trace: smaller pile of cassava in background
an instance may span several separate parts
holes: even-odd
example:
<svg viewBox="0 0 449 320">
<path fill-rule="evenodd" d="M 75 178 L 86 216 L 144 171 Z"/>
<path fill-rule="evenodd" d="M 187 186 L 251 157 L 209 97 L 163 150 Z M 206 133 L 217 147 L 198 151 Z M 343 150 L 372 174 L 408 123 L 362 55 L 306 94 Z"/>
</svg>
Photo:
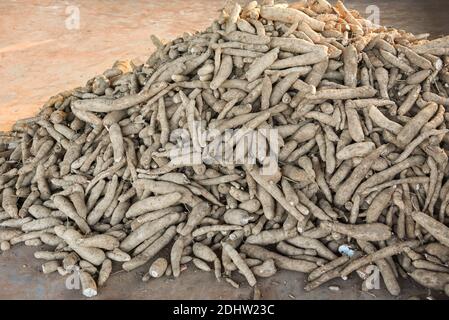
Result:
<svg viewBox="0 0 449 320">
<path fill-rule="evenodd" d="M 18 244 L 43 247 L 34 256 L 45 261 L 41 270 L 66 275 L 77 265 L 80 269 L 83 295 L 92 296 L 106 283 L 114 263 L 128 272 L 142 266 L 147 272 L 144 281 L 154 277 L 178 277 L 186 267 L 212 272 L 237 288 L 236 273 L 242 274 L 258 298 L 257 278 L 273 276 L 279 268 L 308 274 L 305 289 L 309 291 L 336 277 L 344 278 L 356 271 L 362 278 L 369 264 L 378 266 L 385 286 L 393 296 L 401 293 L 397 278 L 410 278 L 425 287 L 449 293 L 449 228 L 448 129 L 449 37 L 428 41 L 428 35 L 414 35 L 400 30 L 374 26 L 338 1 L 334 8 L 324 0 L 309 0 L 289 5 L 251 2 L 244 7 L 231 3 L 208 29 L 164 43 L 153 37 L 157 49 L 143 66 L 120 62 L 82 87 L 53 96 L 36 118 L 18 121 L 11 132 L 0 135 L 0 238 L 2 251 Z M 192 144 L 199 143 L 194 123 L 200 120 L 204 129 L 235 130 L 233 147 L 240 148 L 244 136 L 265 127 L 278 130 L 279 170 L 269 176 L 260 174 L 272 145 L 260 143 L 256 151 L 248 146 L 247 152 L 255 153 L 256 165 L 188 164 L 188 154 L 173 158 L 168 156 L 177 146 L 170 133 L 179 128 L 188 130 Z M 161 254 L 164 247 L 171 251 L 168 259 Z"/>
</svg>

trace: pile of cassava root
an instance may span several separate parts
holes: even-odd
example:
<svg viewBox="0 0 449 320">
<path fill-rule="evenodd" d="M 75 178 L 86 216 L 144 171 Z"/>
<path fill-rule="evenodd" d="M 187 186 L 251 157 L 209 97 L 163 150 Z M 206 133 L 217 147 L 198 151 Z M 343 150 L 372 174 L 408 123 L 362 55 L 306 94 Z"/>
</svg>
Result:
<svg viewBox="0 0 449 320">
<path fill-rule="evenodd" d="M 392 295 L 400 295 L 399 278 L 410 278 L 425 287 L 449 293 L 449 168 L 448 164 L 449 124 L 449 37 L 432 40 L 400 30 L 373 25 L 339 1 L 334 7 L 324 0 L 305 0 L 291 5 L 252 1 L 244 7 L 230 3 L 206 31 L 184 35 L 167 43 L 152 37 L 157 49 L 143 66 L 121 61 L 82 87 L 53 96 L 36 117 L 16 122 L 11 132 L 0 134 L 0 239 L 3 252 L 18 243 L 40 247 L 34 258 L 45 260 L 41 271 L 69 276 L 74 269 L 79 270 L 83 294 L 92 297 L 110 276 L 113 266 L 128 271 L 144 266 L 144 282 L 154 277 L 178 277 L 187 267 L 213 272 L 216 278 L 237 287 L 242 274 L 258 298 L 257 278 L 273 276 L 280 268 L 308 274 L 305 290 L 312 290 L 334 278 L 345 278 L 354 272 L 364 279 L 369 276 L 368 267 L 377 266 L 385 286 Z M 195 152 L 209 150 L 211 145 L 252 154 L 255 162 L 235 164 L 219 160 L 200 163 L 188 162 Z M 270 164 L 273 145 L 261 129 L 277 130 L 278 157 L 275 170 L 269 174 L 261 172 Z M 192 142 L 192 153 L 178 152 L 180 140 Z M 203 130 L 214 129 L 206 138 L 207 148 L 200 140 L 197 125 Z M 243 142 L 247 136 L 258 136 L 257 148 Z M 228 129 L 235 129 L 230 137 L 224 134 Z M 183 128 L 182 135 L 173 134 Z"/>
</svg>

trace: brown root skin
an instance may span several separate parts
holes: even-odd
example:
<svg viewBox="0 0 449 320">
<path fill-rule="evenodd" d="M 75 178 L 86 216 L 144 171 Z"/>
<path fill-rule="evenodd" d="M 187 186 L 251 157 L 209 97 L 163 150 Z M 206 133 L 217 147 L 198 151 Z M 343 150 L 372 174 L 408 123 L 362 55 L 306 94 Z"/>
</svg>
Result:
<svg viewBox="0 0 449 320">
<path fill-rule="evenodd" d="M 116 162 L 120 162 L 124 156 L 125 152 L 122 132 L 120 127 L 118 124 L 114 123 L 109 128 L 109 133 L 112 146 L 112 147 L 114 151 L 114 161 Z"/>
<path fill-rule="evenodd" d="M 428 215 L 422 212 L 413 212 L 412 217 L 415 221 L 432 235 L 436 239 L 442 244 L 449 248 L 449 228 L 440 222 L 436 220 Z"/>
<path fill-rule="evenodd" d="M 437 111 L 438 107 L 437 103 L 431 103 L 423 109 L 404 126 L 397 136 L 397 141 L 399 146 L 403 148 L 407 146 L 418 133 L 421 128 L 432 118 Z"/>
<path fill-rule="evenodd" d="M 278 60 L 270 66 L 273 69 L 282 69 L 294 67 L 307 66 L 316 64 L 321 62 L 327 58 L 327 49 L 321 48 L 313 52 L 306 53 L 301 55 L 297 55 L 289 58 Z"/>
<path fill-rule="evenodd" d="M 445 289 L 445 287 L 449 282 L 449 274 L 447 273 L 430 271 L 422 269 L 417 269 L 410 273 L 409 272 L 410 277 L 415 281 L 427 288 L 441 291 Z"/>
<path fill-rule="evenodd" d="M 78 263 L 80 259 L 78 255 L 74 252 L 73 252 L 69 254 L 62 260 L 62 266 L 65 270 L 69 270 L 73 268 Z"/>
<path fill-rule="evenodd" d="M 165 216 L 155 220 L 147 222 L 128 235 L 125 239 L 121 242 L 120 247 L 123 251 L 128 252 L 160 230 L 178 222 L 182 215 L 178 213 L 172 213 Z"/>
<path fill-rule="evenodd" d="M 194 206 L 201 202 L 201 199 L 193 194 L 186 186 L 180 185 L 176 183 L 167 181 L 159 181 L 147 179 L 137 179 L 133 184 L 137 194 L 140 198 L 147 197 L 150 192 L 157 194 L 164 195 L 175 193 L 180 193 L 182 196 L 181 203 L 185 203 L 191 206 Z"/>
<path fill-rule="evenodd" d="M 82 231 L 86 234 L 90 233 L 91 230 L 89 226 L 85 220 L 78 215 L 75 208 L 71 202 L 66 198 L 62 196 L 55 196 L 53 200 L 54 203 L 56 207 L 60 210 L 68 217 L 74 221 Z"/>
<path fill-rule="evenodd" d="M 341 271 L 341 277 L 347 277 L 349 274 L 358 269 L 379 259 L 387 258 L 398 254 L 402 252 L 406 248 L 413 248 L 419 246 L 419 241 L 407 241 L 403 242 L 399 242 L 378 250 L 378 251 L 372 253 L 365 256 L 352 261 Z"/>
<path fill-rule="evenodd" d="M 125 252 L 119 249 L 120 248 L 116 248 L 111 251 L 107 251 L 106 254 L 106 256 L 110 259 L 114 261 L 121 262 L 127 262 L 131 260 L 131 256 Z"/>
<path fill-rule="evenodd" d="M 34 220 L 23 225 L 22 226 L 22 231 L 27 232 L 38 231 L 48 229 L 63 224 L 61 220 L 51 217 L 47 217 L 49 218 L 43 218 Z"/>
<path fill-rule="evenodd" d="M 105 253 L 101 249 L 95 248 L 87 248 L 81 247 L 77 244 L 77 240 L 81 239 L 82 235 L 74 229 L 68 229 L 63 226 L 56 226 L 55 229 L 56 234 L 66 242 L 80 257 L 88 261 L 97 266 L 101 265 L 105 259 Z"/>
<path fill-rule="evenodd" d="M 337 151 L 336 158 L 339 160 L 345 160 L 350 159 L 356 157 L 364 157 L 375 149 L 375 144 L 371 142 L 363 142 L 359 143 L 356 143 L 345 147 L 338 152 Z"/>
<path fill-rule="evenodd" d="M 228 224 L 237 225 L 242 225 L 240 226 L 246 225 L 252 220 L 251 216 L 249 214 L 246 210 L 240 209 L 232 209 L 227 211 L 226 211 L 224 215 L 223 216 L 224 221 Z"/>
<path fill-rule="evenodd" d="M 206 272 L 210 272 L 212 270 L 210 266 L 204 261 L 198 258 L 193 258 L 192 261 L 195 266 L 199 269 Z"/>
<path fill-rule="evenodd" d="M 291 214 L 299 221 L 304 221 L 304 214 L 300 213 L 298 209 L 290 204 L 285 198 L 280 189 L 274 184 L 267 182 L 260 174 L 258 169 L 253 169 L 248 172 L 260 186 L 264 189 L 276 200 Z M 307 214 L 308 212 L 304 213 Z"/>
<path fill-rule="evenodd" d="M 167 86 L 167 83 L 161 82 L 150 87 L 148 91 L 141 95 L 127 96 L 115 100 L 99 99 L 77 100 L 72 103 L 72 107 L 81 111 L 99 112 L 106 113 L 114 111 L 118 111 L 130 108 L 136 105 L 144 102 L 148 100 L 154 96 Z"/>
<path fill-rule="evenodd" d="M 11 246 L 11 244 L 7 241 L 1 241 L 0 244 L 0 250 L 3 252 L 10 250 Z"/>
<path fill-rule="evenodd" d="M 51 273 L 56 272 L 59 266 L 59 262 L 57 261 L 48 261 L 42 265 L 42 272 L 45 274 L 49 274 Z"/>
<path fill-rule="evenodd" d="M 113 250 L 118 247 L 119 247 L 120 243 L 115 237 L 104 234 L 100 234 L 102 235 L 95 235 L 91 237 L 87 238 L 80 239 L 76 241 L 77 244 L 83 247 L 91 247 L 103 249 L 109 251 Z"/>
<path fill-rule="evenodd" d="M 287 239 L 287 242 L 298 247 L 306 249 L 315 249 L 319 256 L 320 256 L 326 259 L 331 260 L 332 260 L 338 257 L 322 243 L 319 241 L 320 240 L 308 238 L 300 235 L 289 239 Z"/>
<path fill-rule="evenodd" d="M 339 257 L 324 265 L 314 270 L 310 273 L 309 272 L 308 279 L 306 279 L 310 282 L 315 280 L 319 278 L 326 273 L 339 267 L 345 264 L 349 261 L 349 257 L 344 255 L 340 257 Z"/>
<path fill-rule="evenodd" d="M 383 145 L 372 152 L 353 170 L 351 174 L 339 187 L 336 192 L 334 199 L 334 203 L 341 206 L 348 202 L 354 192 L 357 188 L 359 184 L 363 181 L 364 177 L 370 169 L 373 163 L 373 161 L 379 158 L 381 154 L 387 150 L 387 145 Z"/>
<path fill-rule="evenodd" d="M 396 278 L 394 271 L 391 266 L 386 259 L 380 259 L 375 261 L 375 263 L 379 269 L 386 287 L 390 294 L 396 296 L 400 294 L 401 290 L 400 286 Z M 376 250 L 375 246 L 370 243 L 366 241 L 358 241 L 358 244 L 361 246 L 362 250 L 369 254 L 374 253 Z"/>
<path fill-rule="evenodd" d="M 170 255 L 170 263 L 174 278 L 175 277 L 179 277 L 179 276 L 181 272 L 181 264 L 182 254 L 185 247 L 187 245 L 192 241 L 192 237 L 190 236 L 184 237 L 186 236 L 180 236 L 174 243 L 171 250 Z"/>
<path fill-rule="evenodd" d="M 296 228 L 287 230 L 279 229 L 263 231 L 256 235 L 251 235 L 246 239 L 246 243 L 250 244 L 265 245 L 277 243 L 284 240 L 295 237 L 298 233 Z"/>
<path fill-rule="evenodd" d="M 405 160 L 399 163 L 394 165 L 383 171 L 377 173 L 373 175 L 362 183 L 357 189 L 359 193 L 363 192 L 366 189 L 382 183 L 392 178 L 404 170 L 417 165 L 422 165 L 426 159 L 422 156 L 416 155 L 418 156 L 412 156 Z"/>
<path fill-rule="evenodd" d="M 255 245 L 248 244 L 244 244 L 240 247 L 240 251 L 246 254 L 251 257 L 263 260 L 273 259 L 277 268 L 282 269 L 300 272 L 306 273 L 311 271 L 317 268 L 316 264 L 311 262 L 300 260 L 291 259 L 274 252 L 268 250 L 262 247 Z"/>
<path fill-rule="evenodd" d="M 115 174 L 110 182 L 109 180 L 104 197 L 102 198 L 87 216 L 87 223 L 92 226 L 99 222 L 110 205 L 114 198 L 115 193 L 118 187 L 118 176 Z"/>
<path fill-rule="evenodd" d="M 431 243 L 426 245 L 425 248 L 426 252 L 434 256 L 438 257 L 441 261 L 445 263 L 449 262 L 449 247 L 443 245 L 439 243 L 435 242 L 436 243 Z"/>
<path fill-rule="evenodd" d="M 267 259 L 269 260 L 265 260 L 262 264 L 255 266 L 251 269 L 255 276 L 262 277 L 262 278 L 269 277 L 270 277 L 276 274 L 277 270 L 275 263 L 273 259 Z"/>
<path fill-rule="evenodd" d="M 97 290 L 97 286 L 94 279 L 93 278 L 90 274 L 84 271 L 80 271 L 80 278 L 82 290 L 82 294 L 87 297 L 90 298 L 96 296 L 98 292 Z"/>
<path fill-rule="evenodd" d="M 318 100 L 323 100 L 321 99 L 328 100 L 328 99 L 335 100 L 345 100 L 365 98 L 372 98 L 378 92 L 374 88 L 367 86 L 361 87 L 350 89 L 322 89 L 316 92 L 316 94 L 310 94 L 306 96 L 307 99 Z"/>
<path fill-rule="evenodd" d="M 209 262 L 213 262 L 217 259 L 217 255 L 207 246 L 203 244 L 197 242 L 195 243 L 194 243 L 192 247 L 194 255 L 201 259 L 206 261 Z"/>
<path fill-rule="evenodd" d="M 329 271 L 328 271 L 317 278 L 308 283 L 307 284 L 304 288 L 304 290 L 309 291 L 313 290 L 317 288 L 323 284 L 327 282 L 340 276 L 341 271 L 344 267 L 344 265 L 335 268 Z"/>
<path fill-rule="evenodd" d="M 188 219 L 184 227 L 181 229 L 180 233 L 181 235 L 186 236 L 190 234 L 196 226 L 200 223 L 202 219 L 209 215 L 211 211 L 211 206 L 206 202 L 202 202 L 194 207 L 193 207 L 188 217 Z"/>
<path fill-rule="evenodd" d="M 176 192 L 170 194 L 158 196 L 150 197 L 135 203 L 128 210 L 126 214 L 126 218 L 131 218 L 139 216 L 145 213 L 145 212 L 159 210 L 177 204 L 182 197 L 180 193 Z"/>
<path fill-rule="evenodd" d="M 112 262 L 110 259 L 106 259 L 102 264 L 98 276 L 98 281 L 97 279 L 98 285 L 100 287 L 104 286 L 110 275 L 112 271 Z"/>
<path fill-rule="evenodd" d="M 59 252 L 41 251 L 37 251 L 34 253 L 34 257 L 37 259 L 50 260 L 62 260 L 68 256 L 70 254 L 66 252 Z"/>
<path fill-rule="evenodd" d="M 358 225 L 346 224 L 337 222 L 321 221 L 320 227 L 331 232 L 335 232 L 343 234 L 353 238 L 357 240 L 374 241 L 380 241 L 387 240 L 391 238 L 392 234 L 391 228 L 384 224 L 378 223 L 370 223 Z"/>
<path fill-rule="evenodd" d="M 222 60 L 220 67 L 218 72 L 210 84 L 210 88 L 215 91 L 224 81 L 228 79 L 228 78 L 231 74 L 233 66 L 232 57 L 228 55 L 226 55 Z"/>
<path fill-rule="evenodd" d="M 6 213 L 12 218 L 18 218 L 17 197 L 16 197 L 12 188 L 7 188 L 3 190 L 2 199 L 2 206 Z"/>
<path fill-rule="evenodd" d="M 447 143 L 449 145 L 446 85 L 449 81 L 449 36 L 429 41 L 426 36 L 386 27 L 374 27 L 358 13 L 338 1 L 334 7 L 325 0 L 301 1 L 290 5 L 266 0 L 249 2 L 242 8 L 238 3 L 227 4 L 219 18 L 203 31 L 185 34 L 168 42 L 150 36 L 156 49 L 145 63 L 120 61 L 82 86 L 51 97 L 36 117 L 17 121 L 11 132 L 0 132 L 0 250 L 5 251 L 17 244 L 36 247 L 46 244 L 48 251 L 37 251 L 33 256 L 43 261 L 42 272 L 69 276 L 73 267 L 80 267 L 82 294 L 92 298 L 111 276 L 114 264 L 128 272 L 146 265 L 145 282 L 154 277 L 178 277 L 191 265 L 235 286 L 241 286 L 231 279 L 233 270 L 242 274 L 254 289 L 254 298 L 261 298 L 255 278 L 273 276 L 279 268 L 308 274 L 305 291 L 313 290 L 331 280 L 376 264 L 388 291 L 395 296 L 401 293 L 397 278 L 407 276 L 429 288 L 449 291 L 449 227 L 447 223 L 449 195 Z M 350 258 L 337 252 L 342 243 L 350 243 L 356 254 Z M 168 251 L 170 260 L 162 257 Z"/>
<path fill-rule="evenodd" d="M 291 24 L 297 21 L 305 21 L 313 30 L 318 31 L 324 31 L 325 23 L 310 17 L 304 13 L 298 10 L 295 10 L 291 8 L 285 8 L 270 6 L 262 6 L 260 13 L 262 17 L 268 20 L 279 21 L 286 23 L 290 23 Z"/>
<path fill-rule="evenodd" d="M 448 273 L 449 272 L 449 268 L 442 265 L 438 263 L 436 263 L 429 261 L 421 259 L 416 259 L 418 260 L 414 260 L 412 263 L 413 266 L 419 269 L 425 269 L 429 271 L 442 272 Z"/>
<path fill-rule="evenodd" d="M 276 60 L 278 56 L 279 50 L 278 48 L 275 48 L 263 56 L 256 59 L 245 74 L 247 79 L 251 82 L 257 79 L 264 71 L 265 70 L 273 64 Z"/>
<path fill-rule="evenodd" d="M 390 187 L 380 192 L 374 199 L 369 207 L 365 213 L 366 215 L 366 222 L 369 223 L 375 223 L 379 218 L 382 213 L 383 210 L 387 207 L 391 200 L 392 195 L 395 190 L 395 187 Z"/>
<path fill-rule="evenodd" d="M 134 257 L 129 261 L 124 263 L 122 266 L 124 270 L 129 271 L 133 270 L 143 265 L 156 255 L 156 254 L 172 241 L 176 234 L 176 226 L 171 226 L 165 230 L 165 232 L 142 252 Z M 168 269 L 172 270 L 170 266 Z"/>
</svg>

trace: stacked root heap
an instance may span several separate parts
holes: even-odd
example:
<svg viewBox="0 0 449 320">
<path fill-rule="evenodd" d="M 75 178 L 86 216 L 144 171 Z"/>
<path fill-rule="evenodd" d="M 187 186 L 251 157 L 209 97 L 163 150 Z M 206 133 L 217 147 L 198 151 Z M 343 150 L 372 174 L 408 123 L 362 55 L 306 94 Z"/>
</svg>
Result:
<svg viewBox="0 0 449 320">
<path fill-rule="evenodd" d="M 41 247 L 34 257 L 44 260 L 42 272 L 68 275 L 79 269 L 83 294 L 92 297 L 107 280 L 113 267 L 129 271 L 145 266 L 144 280 L 161 276 L 178 277 L 187 266 L 214 272 L 216 278 L 237 286 L 238 272 L 254 287 L 259 277 L 272 277 L 280 268 L 308 274 L 305 290 L 312 290 L 334 278 L 346 277 L 355 272 L 366 278 L 368 267 L 377 266 L 386 289 L 393 295 L 400 295 L 399 278 L 410 278 L 427 288 L 449 292 L 449 203 L 448 129 L 449 37 L 429 41 L 426 36 L 373 25 L 339 2 L 333 7 L 324 0 L 311 0 L 289 5 L 251 2 L 243 8 L 233 3 L 203 32 L 188 34 L 166 43 L 152 37 L 157 49 L 143 66 L 121 61 L 83 86 L 51 97 L 37 117 L 18 121 L 11 132 L 0 134 L 0 231 L 1 251 L 19 243 Z M 235 153 L 253 161 L 235 161 Z M 231 158 L 218 157 L 224 149 Z"/>
</svg>

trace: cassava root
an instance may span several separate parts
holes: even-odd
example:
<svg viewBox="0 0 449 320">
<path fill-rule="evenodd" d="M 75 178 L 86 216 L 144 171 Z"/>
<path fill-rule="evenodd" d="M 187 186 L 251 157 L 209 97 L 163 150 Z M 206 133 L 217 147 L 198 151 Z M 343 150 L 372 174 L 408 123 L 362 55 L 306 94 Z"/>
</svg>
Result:
<svg viewBox="0 0 449 320">
<path fill-rule="evenodd" d="M 214 272 L 215 277 L 238 286 L 229 276 L 238 271 L 256 291 L 257 278 L 272 276 L 280 269 L 309 273 L 306 290 L 313 289 L 334 278 L 344 277 L 370 264 L 378 265 L 389 293 L 399 295 L 398 274 L 408 276 L 426 288 L 448 291 L 449 231 L 449 169 L 448 164 L 449 38 L 431 40 L 398 29 L 373 26 L 354 11 L 347 9 L 339 0 L 335 8 L 324 0 L 313 0 L 294 5 L 250 2 L 246 7 L 230 3 L 208 29 L 164 42 L 152 37 L 157 49 L 142 66 L 119 60 L 112 68 L 88 81 L 85 86 L 52 96 L 35 118 L 17 122 L 11 133 L 0 133 L 0 247 L 3 252 L 19 242 L 31 246 L 46 244 L 53 249 L 35 252 L 35 257 L 44 261 L 42 272 L 67 275 L 70 269 L 79 266 L 83 294 L 92 298 L 107 281 L 115 264 L 126 271 L 146 267 L 145 279 L 180 275 L 187 266 Z M 218 156 L 224 151 L 243 157 L 230 159 Z M 354 257 L 340 250 L 349 245 Z M 161 257 L 164 247 L 170 248 L 169 256 Z"/>
</svg>

